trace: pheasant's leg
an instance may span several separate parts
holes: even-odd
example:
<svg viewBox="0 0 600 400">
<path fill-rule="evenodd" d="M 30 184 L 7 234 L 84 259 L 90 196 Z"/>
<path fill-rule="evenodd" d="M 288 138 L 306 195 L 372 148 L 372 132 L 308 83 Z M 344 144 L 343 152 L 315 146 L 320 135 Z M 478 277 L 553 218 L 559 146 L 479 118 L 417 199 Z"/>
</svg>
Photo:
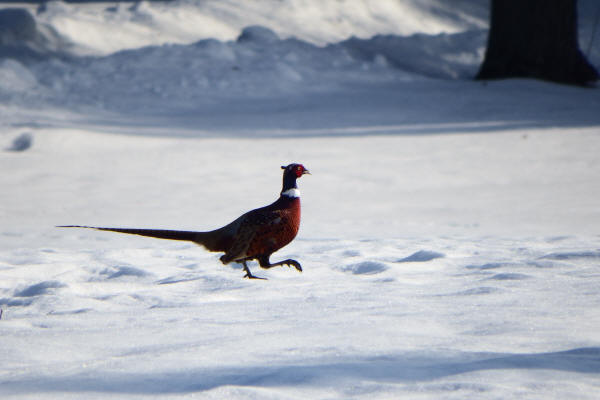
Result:
<svg viewBox="0 0 600 400">
<path fill-rule="evenodd" d="M 243 269 L 246 273 L 247 274 L 243 277 L 250 279 L 259 279 L 266 280 L 266 278 L 258 277 L 253 275 L 248 267 L 245 260 L 241 263 L 243 264 Z"/>
<path fill-rule="evenodd" d="M 300 264 L 300 263 L 295 260 L 291 259 L 286 259 L 286 260 L 274 263 L 270 263 L 269 258 L 270 257 L 262 257 L 258 259 L 259 263 L 260 266 L 265 269 L 268 269 L 273 267 L 286 265 L 295 267 L 299 272 L 302 272 L 302 268 Z"/>
</svg>

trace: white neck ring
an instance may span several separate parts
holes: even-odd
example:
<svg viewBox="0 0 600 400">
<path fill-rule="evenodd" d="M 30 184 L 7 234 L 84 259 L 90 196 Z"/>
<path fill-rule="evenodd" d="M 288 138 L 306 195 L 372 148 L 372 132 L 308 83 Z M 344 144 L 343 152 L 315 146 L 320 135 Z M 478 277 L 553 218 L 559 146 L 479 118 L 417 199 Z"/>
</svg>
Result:
<svg viewBox="0 0 600 400">
<path fill-rule="evenodd" d="M 298 198 L 300 197 L 300 193 L 299 189 L 295 188 L 291 188 L 281 193 L 283 197 L 284 196 L 292 198 Z"/>
</svg>

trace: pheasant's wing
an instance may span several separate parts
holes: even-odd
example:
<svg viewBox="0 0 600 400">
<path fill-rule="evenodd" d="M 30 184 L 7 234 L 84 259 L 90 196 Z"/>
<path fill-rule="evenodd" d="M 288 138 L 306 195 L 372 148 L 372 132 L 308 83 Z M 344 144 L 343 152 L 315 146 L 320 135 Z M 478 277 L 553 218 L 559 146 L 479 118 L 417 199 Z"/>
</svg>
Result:
<svg viewBox="0 0 600 400">
<path fill-rule="evenodd" d="M 279 231 L 283 231 L 286 223 L 286 214 L 280 210 L 274 210 L 268 211 L 264 210 L 256 210 L 245 215 L 241 223 L 231 246 L 222 259 L 226 262 L 246 259 L 250 258 L 277 250 L 277 235 Z"/>
</svg>

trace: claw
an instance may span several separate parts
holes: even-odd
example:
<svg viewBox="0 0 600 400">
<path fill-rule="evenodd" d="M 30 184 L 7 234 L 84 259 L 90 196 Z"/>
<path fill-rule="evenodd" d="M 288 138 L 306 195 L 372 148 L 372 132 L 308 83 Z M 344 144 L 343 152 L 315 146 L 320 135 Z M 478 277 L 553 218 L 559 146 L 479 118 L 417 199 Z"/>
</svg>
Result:
<svg viewBox="0 0 600 400">
<path fill-rule="evenodd" d="M 287 266 L 289 267 L 293 266 L 294 267 L 300 272 L 302 272 L 302 269 L 301 264 L 294 260 L 291 260 L 285 264 L 289 265 Z"/>
<path fill-rule="evenodd" d="M 268 280 L 267 278 L 259 277 L 255 276 L 251 274 L 247 273 L 248 274 L 244 275 L 244 278 L 252 279 L 267 280 Z"/>
<path fill-rule="evenodd" d="M 253 275 L 247 265 L 245 261 L 243 263 L 243 269 L 246 273 L 246 275 L 244 275 L 244 278 L 253 279 L 267 280 L 267 278 L 258 277 Z"/>
<path fill-rule="evenodd" d="M 289 259 L 278 262 L 271 264 L 268 259 L 268 256 L 267 258 L 263 258 L 259 259 L 259 263 L 260 267 L 265 269 L 269 269 L 274 267 L 287 265 L 289 267 L 293 266 L 295 268 L 300 272 L 302 272 L 302 268 L 300 264 L 296 261 L 292 259 Z"/>
</svg>

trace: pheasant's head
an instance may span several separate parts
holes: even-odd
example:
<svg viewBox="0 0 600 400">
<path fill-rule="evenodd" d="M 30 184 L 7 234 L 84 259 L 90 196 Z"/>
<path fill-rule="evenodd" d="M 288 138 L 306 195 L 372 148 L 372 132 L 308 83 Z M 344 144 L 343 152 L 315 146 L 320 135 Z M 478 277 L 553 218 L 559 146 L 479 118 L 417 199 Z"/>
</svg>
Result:
<svg viewBox="0 0 600 400">
<path fill-rule="evenodd" d="M 310 172 L 301 164 L 294 163 L 286 166 L 282 166 L 281 168 L 284 169 L 284 176 L 288 176 L 298 178 L 305 174 L 310 174 Z"/>
<path fill-rule="evenodd" d="M 296 179 L 300 177 L 305 174 L 310 174 L 308 170 L 301 164 L 292 163 L 286 166 L 280 167 L 284 170 L 283 175 L 283 185 L 281 195 L 290 198 L 300 198 L 300 192 L 297 188 Z"/>
</svg>

